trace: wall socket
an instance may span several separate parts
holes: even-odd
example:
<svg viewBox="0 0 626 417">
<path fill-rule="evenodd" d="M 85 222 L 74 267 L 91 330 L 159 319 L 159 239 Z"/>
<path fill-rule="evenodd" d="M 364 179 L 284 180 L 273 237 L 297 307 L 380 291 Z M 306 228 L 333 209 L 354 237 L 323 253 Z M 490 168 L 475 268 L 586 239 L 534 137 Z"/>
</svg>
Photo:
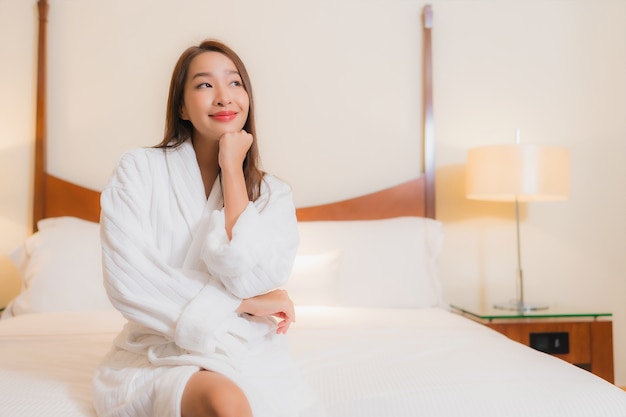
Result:
<svg viewBox="0 0 626 417">
<path fill-rule="evenodd" d="M 543 352 L 551 354 L 565 354 L 569 353 L 569 333 L 565 332 L 550 332 L 548 333 L 530 333 L 530 347 Z"/>
</svg>

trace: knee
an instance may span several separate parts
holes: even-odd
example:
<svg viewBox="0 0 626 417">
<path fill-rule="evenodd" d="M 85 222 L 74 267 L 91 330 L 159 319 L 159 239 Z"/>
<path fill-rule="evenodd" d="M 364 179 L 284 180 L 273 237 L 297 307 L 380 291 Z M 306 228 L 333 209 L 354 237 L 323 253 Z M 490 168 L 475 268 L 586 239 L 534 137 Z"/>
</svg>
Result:
<svg viewBox="0 0 626 417">
<path fill-rule="evenodd" d="M 208 416 L 221 417 L 252 417 L 252 414 L 248 400 L 241 390 L 237 389 L 229 389 L 225 387 L 224 389 L 220 389 L 208 394 L 203 399 L 203 407 L 206 411 Z"/>
<path fill-rule="evenodd" d="M 244 393 L 238 386 L 228 379 L 218 374 L 210 372 L 202 371 L 192 376 L 183 393 L 181 408 L 182 417 L 252 417 L 252 412 L 248 401 Z"/>
</svg>

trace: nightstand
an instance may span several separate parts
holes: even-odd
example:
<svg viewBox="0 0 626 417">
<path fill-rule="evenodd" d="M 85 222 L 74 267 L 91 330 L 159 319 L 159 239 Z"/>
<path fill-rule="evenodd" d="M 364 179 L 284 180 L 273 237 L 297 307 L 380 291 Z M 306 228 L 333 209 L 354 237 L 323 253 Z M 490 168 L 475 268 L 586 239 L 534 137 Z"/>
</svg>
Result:
<svg viewBox="0 0 626 417">
<path fill-rule="evenodd" d="M 612 325 L 612 313 L 600 310 L 570 308 L 555 306 L 548 309 L 522 312 L 495 308 L 490 305 L 481 305 L 451 304 L 453 311 L 479 322 L 501 333 L 514 340 L 557 357 L 593 373 L 612 383 L 614 382 Z"/>
</svg>

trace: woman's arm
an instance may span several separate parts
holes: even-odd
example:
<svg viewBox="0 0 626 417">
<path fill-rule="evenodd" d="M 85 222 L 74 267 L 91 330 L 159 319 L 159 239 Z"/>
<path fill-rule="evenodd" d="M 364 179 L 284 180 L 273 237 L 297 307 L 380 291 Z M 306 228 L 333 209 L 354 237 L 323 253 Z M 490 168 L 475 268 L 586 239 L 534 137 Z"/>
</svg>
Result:
<svg viewBox="0 0 626 417">
<path fill-rule="evenodd" d="M 260 198 L 253 203 L 249 202 L 244 210 L 239 216 L 232 230 L 232 240 L 225 233 L 226 223 L 224 210 L 213 212 L 208 232 L 201 255 L 210 273 L 219 280 L 235 296 L 241 298 L 250 298 L 277 288 L 285 284 L 291 272 L 299 241 L 297 223 L 291 190 L 289 186 L 271 175 L 265 175 Z"/>
<path fill-rule="evenodd" d="M 295 322 L 295 309 L 292 301 L 285 290 L 274 290 L 268 293 L 243 300 L 236 312 L 245 313 L 257 316 L 272 316 L 281 319 L 278 323 L 276 332 L 280 334 L 286 333 L 292 322 Z"/>
<path fill-rule="evenodd" d="M 232 237 L 232 229 L 241 213 L 244 211 L 249 201 L 243 170 L 243 162 L 253 140 L 252 135 L 243 130 L 239 132 L 227 133 L 220 138 L 219 145 L 219 153 L 218 162 L 220 166 L 222 179 L 222 186 L 224 198 L 225 226 L 227 235 L 230 240 Z"/>
<path fill-rule="evenodd" d="M 152 201 L 152 177 L 149 156 L 144 150 L 137 152 L 129 152 L 122 157 L 110 181 L 101 198 L 101 236 L 103 251 L 103 266 L 105 287 L 113 305 L 128 319 L 157 332 L 173 340 L 180 346 L 188 350 L 202 352 L 212 351 L 215 345 L 215 334 L 227 317 L 233 316 L 241 303 L 241 298 L 235 297 L 207 273 L 176 268 L 168 264 L 166 256 L 156 245 L 150 207 L 161 202 Z M 158 183 L 155 187 L 164 187 Z"/>
</svg>

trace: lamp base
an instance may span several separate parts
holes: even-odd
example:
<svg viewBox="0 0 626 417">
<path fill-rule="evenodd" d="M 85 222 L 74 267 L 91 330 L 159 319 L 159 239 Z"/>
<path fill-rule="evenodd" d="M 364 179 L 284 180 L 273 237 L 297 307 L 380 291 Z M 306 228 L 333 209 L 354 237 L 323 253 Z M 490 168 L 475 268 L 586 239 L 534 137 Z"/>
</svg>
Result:
<svg viewBox="0 0 626 417">
<path fill-rule="evenodd" d="M 540 304 L 521 302 L 518 300 L 512 300 L 512 301 L 494 304 L 493 307 L 497 309 L 511 310 L 522 311 L 527 311 L 544 310 L 549 308 L 549 306 L 544 304 Z"/>
</svg>

